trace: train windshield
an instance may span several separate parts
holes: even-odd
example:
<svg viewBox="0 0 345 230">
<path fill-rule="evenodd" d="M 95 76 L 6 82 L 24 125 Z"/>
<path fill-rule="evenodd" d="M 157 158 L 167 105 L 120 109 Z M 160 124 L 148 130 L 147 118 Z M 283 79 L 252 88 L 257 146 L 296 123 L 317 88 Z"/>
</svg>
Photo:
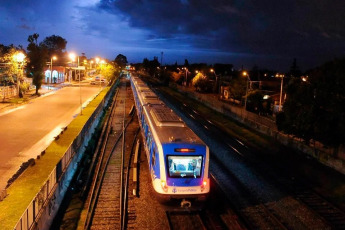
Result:
<svg viewBox="0 0 345 230">
<path fill-rule="evenodd" d="M 202 156 L 168 156 L 168 160 L 169 174 L 170 177 L 179 178 L 198 178 L 201 176 L 202 162 Z"/>
</svg>

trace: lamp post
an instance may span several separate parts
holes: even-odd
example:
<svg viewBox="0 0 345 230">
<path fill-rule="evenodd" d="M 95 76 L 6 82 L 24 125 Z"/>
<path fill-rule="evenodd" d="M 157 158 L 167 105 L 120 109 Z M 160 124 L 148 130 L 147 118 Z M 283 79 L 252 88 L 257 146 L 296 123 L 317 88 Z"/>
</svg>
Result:
<svg viewBox="0 0 345 230">
<path fill-rule="evenodd" d="M 78 59 L 77 65 L 78 63 L 77 68 L 79 70 L 78 73 L 79 82 L 80 96 L 80 115 L 82 115 L 82 103 L 81 88 L 81 81 L 80 77 L 79 62 L 79 56 L 77 56 L 77 61 Z M 69 56 L 72 61 L 74 61 L 76 56 L 74 53 L 70 53 Z"/>
<path fill-rule="evenodd" d="M 279 108 L 278 111 L 281 112 L 282 108 L 281 110 L 282 104 L 282 97 L 283 85 L 283 81 L 284 75 L 282 74 L 276 74 L 276 78 L 277 77 L 281 78 L 281 82 L 280 93 Z"/>
<path fill-rule="evenodd" d="M 22 77 L 23 73 L 24 60 L 26 56 L 21 52 L 19 52 L 14 55 L 14 58 L 15 62 L 16 60 L 18 67 L 20 62 L 21 63 L 20 70 L 20 75 L 21 75 L 20 77 Z M 19 91 L 20 87 L 20 83 L 19 74 L 17 76 L 17 91 L 19 97 L 20 95 Z"/>
<path fill-rule="evenodd" d="M 102 74 L 102 66 L 105 62 L 106 61 L 102 60 L 100 62 L 100 71 Z M 101 80 L 101 76 L 99 77 L 100 85 L 100 90 L 101 88 L 101 82 L 102 84 Z"/>
<path fill-rule="evenodd" d="M 53 79 L 52 70 L 53 72 L 52 68 L 53 64 L 53 60 L 57 60 L 57 58 L 58 57 L 54 56 L 52 57 L 51 57 L 50 72 L 50 82 L 52 85 L 53 81 Z M 48 84 L 48 88 L 49 90 L 49 86 Z"/>
<path fill-rule="evenodd" d="M 216 93 L 219 93 L 220 89 L 219 91 L 220 85 L 218 81 L 218 77 L 220 82 L 220 76 L 216 74 L 215 70 L 214 69 L 210 69 L 210 72 L 213 72 L 215 74 L 216 80 Z"/>
<path fill-rule="evenodd" d="M 249 78 L 249 74 L 245 71 L 242 73 L 244 74 L 242 75 L 247 77 L 246 88 L 245 103 L 244 108 L 246 111 L 247 98 L 248 94 L 247 96 L 248 92 L 248 84 L 250 79 Z"/>
<path fill-rule="evenodd" d="M 185 68 L 185 85 L 187 88 L 187 83 L 188 77 L 187 79 L 188 75 L 187 77 L 188 71 L 187 67 L 183 67 L 184 70 Z"/>
</svg>

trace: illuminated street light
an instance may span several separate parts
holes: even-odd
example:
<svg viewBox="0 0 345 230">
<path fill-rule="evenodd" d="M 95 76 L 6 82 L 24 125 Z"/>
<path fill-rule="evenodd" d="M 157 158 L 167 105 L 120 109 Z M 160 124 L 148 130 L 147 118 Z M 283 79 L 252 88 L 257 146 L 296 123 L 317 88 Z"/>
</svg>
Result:
<svg viewBox="0 0 345 230">
<path fill-rule="evenodd" d="M 278 74 L 277 72 L 276 77 L 282 78 L 281 79 L 281 83 L 280 94 L 279 107 L 278 111 L 281 112 L 282 102 L 282 95 L 283 85 L 283 81 L 284 75 L 282 74 Z"/>
<path fill-rule="evenodd" d="M 218 77 L 220 82 L 220 75 L 217 75 L 214 69 L 210 69 L 210 72 L 213 72 L 215 74 L 216 78 L 216 90 L 217 92 L 215 93 L 219 93 L 220 92 L 219 87 L 220 89 L 220 84 L 218 82 Z"/>
<path fill-rule="evenodd" d="M 249 74 L 245 71 L 242 73 L 244 74 L 242 75 L 247 77 L 246 88 L 245 103 L 244 108 L 246 111 L 247 100 L 248 94 L 247 96 L 248 92 L 248 84 L 250 80 L 249 78 Z"/>
<path fill-rule="evenodd" d="M 13 55 L 15 62 L 16 60 L 18 67 L 20 63 L 21 66 L 20 67 L 21 72 L 20 74 L 22 78 L 23 76 L 23 70 L 24 62 L 26 55 L 21 52 L 16 53 L 14 56 Z M 18 96 L 21 96 L 19 95 L 20 81 L 19 76 L 17 76 L 17 88 Z"/>
<path fill-rule="evenodd" d="M 77 61 L 78 66 L 77 64 L 78 74 L 79 81 L 80 95 L 80 115 L 82 115 L 82 103 L 81 88 L 81 81 L 80 77 L 79 62 L 79 56 L 77 56 L 73 53 L 70 53 L 69 56 L 72 61 L 73 62 L 74 62 L 76 57 L 77 57 L 78 63 Z"/>
</svg>

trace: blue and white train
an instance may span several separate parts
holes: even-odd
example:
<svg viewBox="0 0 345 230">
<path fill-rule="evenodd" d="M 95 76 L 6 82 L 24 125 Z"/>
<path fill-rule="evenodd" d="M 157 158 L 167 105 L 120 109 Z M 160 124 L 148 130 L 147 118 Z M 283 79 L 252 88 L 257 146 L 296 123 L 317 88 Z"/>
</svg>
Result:
<svg viewBox="0 0 345 230">
<path fill-rule="evenodd" d="M 165 105 L 149 87 L 138 77 L 132 75 L 130 79 L 144 142 L 152 183 L 157 196 L 162 200 L 181 200 L 181 206 L 191 207 L 192 202 L 205 200 L 210 190 L 209 165 L 209 148 L 182 120 L 175 112 Z"/>
</svg>

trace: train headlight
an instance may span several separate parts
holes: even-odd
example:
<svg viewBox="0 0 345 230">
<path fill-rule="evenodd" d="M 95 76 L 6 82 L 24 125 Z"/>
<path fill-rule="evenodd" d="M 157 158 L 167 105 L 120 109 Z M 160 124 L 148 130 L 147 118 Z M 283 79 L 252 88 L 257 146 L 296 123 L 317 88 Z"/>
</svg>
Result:
<svg viewBox="0 0 345 230">
<path fill-rule="evenodd" d="M 207 182 L 205 179 L 201 185 L 201 192 L 204 190 L 207 184 Z"/>
<path fill-rule="evenodd" d="M 161 180 L 161 186 L 164 192 L 168 192 L 168 187 L 165 181 L 163 180 Z"/>
</svg>

